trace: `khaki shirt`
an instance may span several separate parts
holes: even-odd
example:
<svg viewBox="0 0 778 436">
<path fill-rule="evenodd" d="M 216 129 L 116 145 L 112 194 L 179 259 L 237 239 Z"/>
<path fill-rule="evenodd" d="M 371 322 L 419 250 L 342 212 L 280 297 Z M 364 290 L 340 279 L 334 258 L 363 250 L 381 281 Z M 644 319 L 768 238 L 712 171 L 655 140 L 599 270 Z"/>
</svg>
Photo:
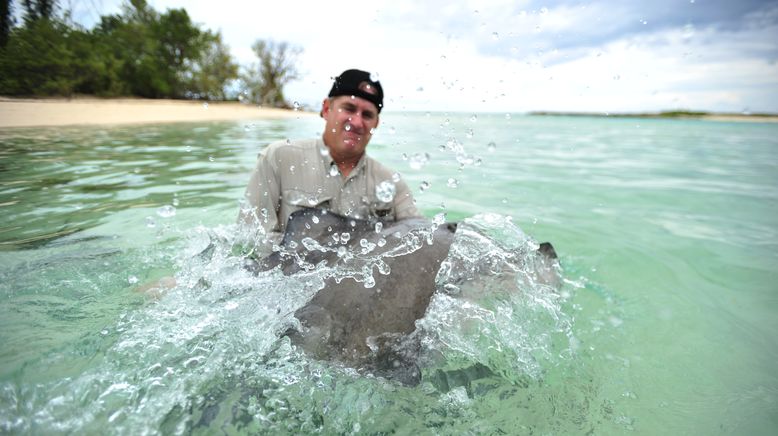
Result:
<svg viewBox="0 0 778 436">
<path fill-rule="evenodd" d="M 344 180 L 323 141 L 319 139 L 275 142 L 269 145 L 260 153 L 245 193 L 247 203 L 241 210 L 238 220 L 255 228 L 261 226 L 272 242 L 279 242 L 290 214 L 304 207 L 317 207 L 326 209 L 345 216 L 362 219 L 376 216 L 390 221 L 420 216 L 407 185 L 397 174 L 366 155 L 361 158 L 357 165 Z M 382 201 L 375 189 L 383 182 L 392 182 L 396 191 L 391 201 Z"/>
</svg>

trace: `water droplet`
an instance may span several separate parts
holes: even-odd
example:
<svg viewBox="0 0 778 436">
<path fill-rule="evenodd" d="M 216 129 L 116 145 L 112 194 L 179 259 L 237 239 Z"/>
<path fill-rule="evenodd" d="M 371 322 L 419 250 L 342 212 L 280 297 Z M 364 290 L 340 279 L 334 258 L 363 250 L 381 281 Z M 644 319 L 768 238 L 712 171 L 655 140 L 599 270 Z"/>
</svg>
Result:
<svg viewBox="0 0 778 436">
<path fill-rule="evenodd" d="M 191 152 L 192 148 L 191 146 L 186 146 L 185 149 L 186 152 Z"/>
<path fill-rule="evenodd" d="M 474 136 L 474 132 L 472 128 L 471 128 L 466 132 L 466 136 L 468 139 L 472 139 Z"/>
<path fill-rule="evenodd" d="M 210 162 L 214 162 L 215 160 L 216 159 L 212 156 L 209 156 L 208 159 Z"/>
<path fill-rule="evenodd" d="M 450 295 L 458 295 L 461 291 L 459 287 L 453 284 L 447 284 L 443 286 L 444 293 L 445 292 Z"/>
<path fill-rule="evenodd" d="M 487 146 L 487 150 L 490 152 L 494 152 L 496 149 L 496 143 L 492 141 L 493 142 L 489 142 Z"/>
<path fill-rule="evenodd" d="M 396 193 L 396 187 L 394 183 L 390 181 L 383 181 L 376 186 L 375 190 L 375 194 L 378 199 L 382 202 L 387 203 L 392 202 Z"/>
<path fill-rule="evenodd" d="M 426 181 L 423 181 L 419 186 L 420 193 L 421 192 L 423 192 L 430 188 L 430 183 Z"/>
<path fill-rule="evenodd" d="M 499 40 L 499 36 L 498 32 L 492 32 L 492 39 L 496 41 L 497 40 Z"/>
<path fill-rule="evenodd" d="M 457 180 L 453 178 L 449 178 L 447 182 L 447 186 L 450 188 L 457 188 L 458 186 L 458 182 Z"/>
<path fill-rule="evenodd" d="M 546 7 L 542 7 L 539 12 L 541 16 L 542 15 L 546 15 L 548 13 L 548 9 Z"/>
<path fill-rule="evenodd" d="M 156 214 L 157 212 L 157 215 L 163 218 L 168 218 L 172 217 L 176 215 L 176 209 L 174 206 L 170 205 L 166 205 L 157 209 Z"/>
<path fill-rule="evenodd" d="M 508 120 L 512 119 L 511 118 L 511 114 L 510 113 L 506 113 L 505 115 L 505 119 Z"/>
<path fill-rule="evenodd" d="M 396 133 L 396 130 L 394 126 L 391 126 L 389 129 L 389 133 L 393 135 Z"/>
<path fill-rule="evenodd" d="M 338 176 L 339 174 L 339 170 L 337 166 L 338 165 L 332 165 L 330 166 L 329 175 L 332 177 Z"/>
<path fill-rule="evenodd" d="M 365 276 L 364 287 L 369 289 L 370 288 L 374 287 L 376 283 L 374 277 L 371 275 Z"/>
<path fill-rule="evenodd" d="M 508 199 L 506 198 L 504 198 L 501 200 L 502 204 L 506 204 L 508 203 Z"/>
<path fill-rule="evenodd" d="M 745 116 L 751 115 L 751 112 L 749 108 L 744 108 L 741 113 L 743 115 L 747 115 Z"/>
<path fill-rule="evenodd" d="M 377 72 L 374 72 L 370 73 L 370 79 L 371 81 L 375 82 L 379 80 L 379 75 Z"/>
<path fill-rule="evenodd" d="M 396 172 L 392 175 L 392 180 L 395 184 L 396 183 L 400 182 L 401 178 L 400 174 Z"/>
<path fill-rule="evenodd" d="M 648 24 L 648 21 L 646 20 L 641 20 L 641 22 L 640 20 L 641 24 L 646 25 Z"/>
<path fill-rule="evenodd" d="M 300 109 L 300 105 L 299 102 L 295 101 L 293 103 L 293 109 L 296 111 Z"/>
<path fill-rule="evenodd" d="M 383 228 L 383 224 L 381 222 L 377 222 L 375 225 L 375 231 L 376 233 L 380 233 L 381 232 Z"/>
<path fill-rule="evenodd" d="M 145 218 L 146 226 L 149 228 L 154 228 L 156 225 L 156 223 L 153 217 L 149 216 Z"/>
<path fill-rule="evenodd" d="M 209 106 L 210 105 L 206 102 L 204 102 L 203 105 L 202 105 L 205 110 L 207 110 Z"/>
<path fill-rule="evenodd" d="M 135 276 L 134 275 L 130 275 L 128 278 L 128 283 L 130 284 L 134 284 L 138 283 L 139 279 Z"/>
<path fill-rule="evenodd" d="M 382 247 L 386 245 L 386 240 L 384 238 L 380 238 L 377 242 L 377 245 L 380 247 Z"/>
<path fill-rule="evenodd" d="M 614 75 L 613 78 L 613 80 L 618 80 L 616 81 L 620 80 L 620 75 Z"/>
<path fill-rule="evenodd" d="M 345 244 L 346 243 L 348 242 L 350 238 L 350 234 L 346 232 L 342 232 L 340 236 L 341 243 Z"/>
<path fill-rule="evenodd" d="M 424 88 L 420 86 L 415 90 L 418 92 L 423 92 L 424 90 Z"/>
<path fill-rule="evenodd" d="M 433 217 L 432 223 L 437 226 L 438 226 L 444 223 L 446 219 L 446 212 L 442 212 L 437 214 Z"/>
<path fill-rule="evenodd" d="M 352 128 L 351 124 L 350 123 L 346 123 L 346 126 L 345 124 L 344 128 L 346 131 L 350 131 Z"/>
<path fill-rule="evenodd" d="M 172 205 L 175 207 L 178 207 L 180 202 L 178 198 L 174 198 L 172 201 Z"/>
<path fill-rule="evenodd" d="M 410 157 L 409 166 L 415 170 L 419 170 L 426 166 L 428 162 L 430 157 L 428 153 L 417 153 Z"/>
<path fill-rule="evenodd" d="M 316 224 L 318 224 L 320 220 L 317 216 L 313 216 L 312 218 L 312 222 Z"/>
<path fill-rule="evenodd" d="M 292 164 L 289 168 L 290 173 L 294 173 L 295 169 L 295 166 L 293 165 Z"/>
<path fill-rule="evenodd" d="M 344 246 L 340 246 L 337 250 L 337 255 L 340 257 L 342 257 L 346 255 L 347 251 L 346 247 Z"/>
<path fill-rule="evenodd" d="M 477 122 L 477 115 L 473 114 L 470 118 L 470 121 L 473 122 Z"/>
</svg>

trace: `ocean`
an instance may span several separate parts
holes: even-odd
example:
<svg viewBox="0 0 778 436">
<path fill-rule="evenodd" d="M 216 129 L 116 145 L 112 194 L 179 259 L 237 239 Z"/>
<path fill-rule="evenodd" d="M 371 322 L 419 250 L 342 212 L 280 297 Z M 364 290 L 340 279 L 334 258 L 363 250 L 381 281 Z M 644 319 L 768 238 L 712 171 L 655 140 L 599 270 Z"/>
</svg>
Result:
<svg viewBox="0 0 778 436">
<path fill-rule="evenodd" d="M 560 290 L 525 286 L 512 279 L 485 281 L 483 299 L 473 302 L 437 293 L 429 312 L 420 322 L 428 358 L 419 386 L 406 386 L 332 362 L 313 360 L 279 334 L 322 283 L 309 278 L 248 274 L 242 267 L 234 222 L 257 153 L 271 141 L 319 136 L 324 123 L 318 118 L 185 124 L 7 129 L 0 131 L 0 428 L 3 434 L 526 434 L 774 434 L 778 420 L 778 124 L 675 119 L 528 116 L 519 114 L 385 113 L 367 152 L 403 175 L 425 217 L 439 215 L 484 231 L 490 256 L 524 238 L 554 243 L 564 278 Z M 137 286 L 174 274 L 179 284 L 157 299 L 137 292 Z M 220 241 L 214 256 L 204 261 L 198 254 L 212 241 Z M 464 374 L 458 383 L 441 383 L 441 374 Z M 488 367 L 487 374 L 467 375 L 472 367 Z"/>
</svg>

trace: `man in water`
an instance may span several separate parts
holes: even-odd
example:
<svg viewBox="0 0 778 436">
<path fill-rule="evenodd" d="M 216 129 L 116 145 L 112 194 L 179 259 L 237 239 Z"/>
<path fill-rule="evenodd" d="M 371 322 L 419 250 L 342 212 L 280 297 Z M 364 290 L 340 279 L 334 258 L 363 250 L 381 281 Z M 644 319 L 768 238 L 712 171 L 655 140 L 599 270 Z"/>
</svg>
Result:
<svg viewBox="0 0 778 436">
<path fill-rule="evenodd" d="M 280 241 L 290 214 L 304 207 L 323 208 L 344 216 L 362 219 L 376 217 L 390 221 L 420 216 L 408 187 L 398 174 L 366 155 L 366 147 L 379 123 L 379 115 L 383 107 L 383 90 L 379 81 L 372 80 L 368 72 L 351 69 L 336 77 L 327 98 L 323 100 L 320 116 L 325 120 L 325 129 L 321 138 L 304 140 L 282 141 L 270 144 L 260 154 L 245 193 L 247 201 L 241 209 L 238 220 L 253 230 L 264 229 L 264 242 L 275 243 Z"/>
</svg>

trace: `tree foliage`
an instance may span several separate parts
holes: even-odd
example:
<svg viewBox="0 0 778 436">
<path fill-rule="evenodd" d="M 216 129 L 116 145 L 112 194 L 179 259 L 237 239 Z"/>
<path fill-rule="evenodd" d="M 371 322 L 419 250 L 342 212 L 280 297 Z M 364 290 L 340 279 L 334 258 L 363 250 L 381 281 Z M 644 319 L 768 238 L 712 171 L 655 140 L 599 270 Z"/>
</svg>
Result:
<svg viewBox="0 0 778 436">
<path fill-rule="evenodd" d="M 296 58 L 301 53 L 302 49 L 284 42 L 277 42 L 270 40 L 257 40 L 251 48 L 257 57 L 259 62 L 251 66 L 243 76 L 243 80 L 247 90 L 250 94 L 253 101 L 259 104 L 267 106 L 288 108 L 290 107 L 283 94 L 283 87 L 289 82 L 298 78 L 299 73 L 295 65 Z"/>
<path fill-rule="evenodd" d="M 14 22 L 13 15 L 13 5 L 12 0 L 0 0 L 0 48 L 5 47 L 7 43 L 10 32 Z"/>
<path fill-rule="evenodd" d="M 201 28 L 193 23 L 185 9 L 170 9 L 161 14 L 149 6 L 145 0 L 133 0 L 125 4 L 121 14 L 102 16 L 95 29 L 87 30 L 71 24 L 56 16 L 56 0 L 23 0 L 24 23 L 15 29 L 9 21 L 6 43 L 0 46 L 0 95 L 57 95 L 88 94 L 107 96 L 132 95 L 154 98 L 188 98 L 223 99 L 228 82 L 238 77 L 237 68 L 219 34 Z M 7 17 L 12 18 L 9 1 L 3 3 L 9 10 Z"/>
</svg>

